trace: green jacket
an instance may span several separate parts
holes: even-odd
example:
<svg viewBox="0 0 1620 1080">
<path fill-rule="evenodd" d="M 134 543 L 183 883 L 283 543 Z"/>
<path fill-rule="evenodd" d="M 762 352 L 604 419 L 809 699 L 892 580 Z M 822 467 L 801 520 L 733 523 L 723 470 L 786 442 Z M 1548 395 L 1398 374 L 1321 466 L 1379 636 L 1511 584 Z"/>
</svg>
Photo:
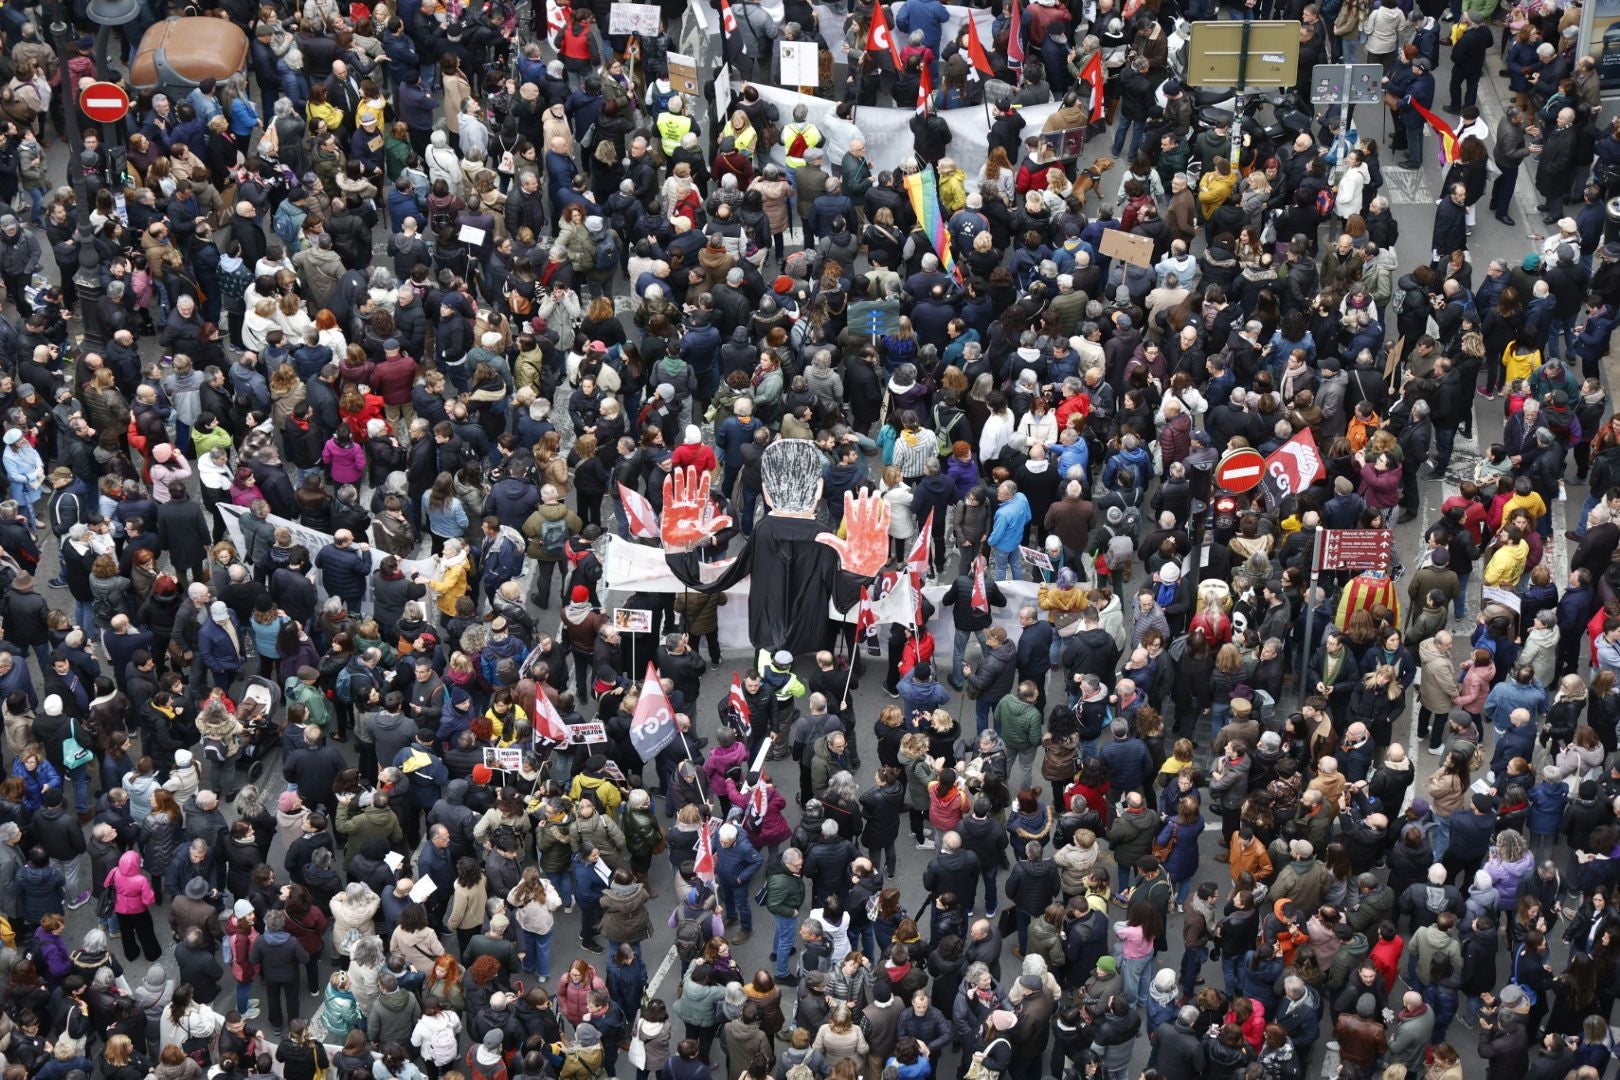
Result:
<svg viewBox="0 0 1620 1080">
<path fill-rule="evenodd" d="M 764 905 L 771 914 L 790 919 L 803 910 L 806 899 L 806 885 L 803 877 L 781 870 L 769 876 L 765 884 L 765 900 Z"/>
<path fill-rule="evenodd" d="M 370 840 L 381 839 L 387 842 L 391 850 L 403 850 L 404 838 L 399 818 L 388 808 L 369 807 L 361 811 L 354 801 L 339 804 L 335 829 L 345 841 L 344 852 L 346 861 L 355 859 Z"/>
<path fill-rule="evenodd" d="M 1009 753 L 1035 749 L 1041 745 L 1043 733 L 1043 721 L 1036 704 L 1024 702 L 1014 692 L 1006 695 L 996 704 L 993 715 L 995 727 L 1000 733 Z"/>
<path fill-rule="evenodd" d="M 661 839 L 663 834 L 652 811 L 626 808 L 622 825 L 626 850 L 632 856 L 645 857 L 651 855 Z"/>
<path fill-rule="evenodd" d="M 329 701 L 319 687 L 305 684 L 295 676 L 288 678 L 285 687 L 285 699 L 289 705 L 294 702 L 303 703 L 308 710 L 308 722 L 315 725 L 324 732 L 331 726 L 333 718 Z"/>
</svg>

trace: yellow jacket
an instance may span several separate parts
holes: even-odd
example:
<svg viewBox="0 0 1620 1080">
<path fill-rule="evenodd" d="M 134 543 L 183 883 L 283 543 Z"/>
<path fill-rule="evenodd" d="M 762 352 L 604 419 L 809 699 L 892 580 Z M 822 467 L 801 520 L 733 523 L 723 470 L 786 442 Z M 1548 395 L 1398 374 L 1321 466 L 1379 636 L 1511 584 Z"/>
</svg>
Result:
<svg viewBox="0 0 1620 1080">
<path fill-rule="evenodd" d="M 940 172 L 938 176 L 938 195 L 945 214 L 950 215 L 964 208 L 966 196 L 965 185 L 966 179 L 964 171 L 957 168 L 949 172 Z"/>
<path fill-rule="evenodd" d="M 324 120 L 329 131 L 335 132 L 345 124 L 345 112 L 330 103 L 318 104 L 312 101 L 306 105 L 306 120 L 311 123 L 317 119 Z"/>
<path fill-rule="evenodd" d="M 1224 177 L 1212 169 L 1202 174 L 1198 186 L 1198 197 L 1201 210 L 1205 218 L 1210 217 L 1225 201 L 1236 185 L 1238 178 L 1237 170 L 1232 170 Z"/>
<path fill-rule="evenodd" d="M 440 574 L 429 583 L 436 596 L 439 611 L 446 615 L 454 615 L 458 599 L 468 592 L 467 561 L 464 557 L 454 562 L 445 564 L 441 569 Z"/>
<path fill-rule="evenodd" d="M 1529 378 L 1531 373 L 1542 365 L 1542 354 L 1538 349 L 1521 355 L 1516 352 L 1516 342 L 1510 342 L 1502 354 L 1506 380 L 1509 385 L 1516 380 Z"/>
<path fill-rule="evenodd" d="M 620 790 L 612 780 L 580 773 L 575 775 L 569 793 L 569 798 L 576 803 L 585 794 L 591 795 L 601 811 L 611 819 L 615 818 L 622 798 Z"/>
<path fill-rule="evenodd" d="M 1484 584 L 1507 589 L 1514 589 L 1524 573 L 1527 562 L 1529 547 L 1525 541 L 1521 540 L 1515 544 L 1505 544 L 1498 548 L 1491 556 L 1484 572 Z"/>
</svg>

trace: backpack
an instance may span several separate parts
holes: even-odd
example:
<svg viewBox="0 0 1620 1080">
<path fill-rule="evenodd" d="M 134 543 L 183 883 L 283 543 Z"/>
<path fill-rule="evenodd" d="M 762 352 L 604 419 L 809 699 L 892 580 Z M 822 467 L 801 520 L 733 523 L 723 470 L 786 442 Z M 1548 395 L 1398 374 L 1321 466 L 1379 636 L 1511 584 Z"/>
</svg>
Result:
<svg viewBox="0 0 1620 1080">
<path fill-rule="evenodd" d="M 702 925 L 707 919 L 706 915 L 704 920 L 683 920 L 677 927 L 675 937 L 675 947 L 683 968 L 699 955 L 708 941 Z"/>
<path fill-rule="evenodd" d="M 802 158 L 805 151 L 809 148 L 808 141 L 803 130 L 794 130 L 792 134 L 791 141 L 786 149 L 786 156 L 794 158 Z"/>
<path fill-rule="evenodd" d="M 543 519 L 540 530 L 540 550 L 547 559 L 558 560 L 564 557 L 569 531 L 565 517 L 555 519 Z"/>
<path fill-rule="evenodd" d="M 964 416 L 963 411 L 942 402 L 935 405 L 933 411 L 933 419 L 937 442 L 937 455 L 942 458 L 950 455 L 954 439 L 953 432 Z"/>
<path fill-rule="evenodd" d="M 1325 187 L 1317 192 L 1315 206 L 1319 217 L 1326 218 L 1333 214 L 1336 206 L 1336 197 L 1331 188 Z"/>
<path fill-rule="evenodd" d="M 335 684 L 335 693 L 338 700 L 344 704 L 352 704 L 353 698 L 351 668 L 346 664 L 337 674 Z"/>
<path fill-rule="evenodd" d="M 435 1028 L 429 1039 L 427 1048 L 431 1059 L 436 1063 L 440 1058 L 447 1058 L 452 1061 L 458 1048 L 458 1041 L 455 1031 L 445 1024 Z"/>
<path fill-rule="evenodd" d="M 617 265 L 617 248 L 612 236 L 608 235 L 596 243 L 593 267 L 598 272 L 612 271 Z"/>
</svg>

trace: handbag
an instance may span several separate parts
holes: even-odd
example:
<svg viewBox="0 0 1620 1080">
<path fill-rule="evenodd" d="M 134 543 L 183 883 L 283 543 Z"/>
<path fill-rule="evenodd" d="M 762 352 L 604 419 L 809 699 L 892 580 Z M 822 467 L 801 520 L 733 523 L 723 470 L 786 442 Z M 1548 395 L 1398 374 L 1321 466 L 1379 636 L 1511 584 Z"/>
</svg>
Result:
<svg viewBox="0 0 1620 1080">
<path fill-rule="evenodd" d="M 627 1054 L 628 1060 L 632 1067 L 638 1070 L 644 1069 L 646 1065 L 646 1044 L 638 1037 L 632 1038 Z"/>
<path fill-rule="evenodd" d="M 69 723 L 70 730 L 69 735 L 62 743 L 63 762 L 66 769 L 72 770 L 84 767 L 91 763 L 94 755 L 77 740 L 76 735 L 75 721 L 70 718 Z"/>
<path fill-rule="evenodd" d="M 1534 988 L 1519 981 L 1518 974 L 1519 963 L 1524 951 L 1522 944 L 1514 953 L 1512 973 L 1509 981 L 1510 985 L 1518 986 L 1523 994 L 1528 1005 L 1533 1009 L 1538 1002 L 1538 993 Z"/>
<path fill-rule="evenodd" d="M 1156 842 L 1151 845 L 1151 855 L 1162 864 L 1166 863 L 1176 848 L 1178 836 L 1173 826 L 1169 840 L 1162 844 Z"/>
<path fill-rule="evenodd" d="M 97 908 L 98 917 L 104 921 L 113 919 L 116 914 L 116 890 L 111 887 L 105 887 L 98 901 Z"/>
</svg>

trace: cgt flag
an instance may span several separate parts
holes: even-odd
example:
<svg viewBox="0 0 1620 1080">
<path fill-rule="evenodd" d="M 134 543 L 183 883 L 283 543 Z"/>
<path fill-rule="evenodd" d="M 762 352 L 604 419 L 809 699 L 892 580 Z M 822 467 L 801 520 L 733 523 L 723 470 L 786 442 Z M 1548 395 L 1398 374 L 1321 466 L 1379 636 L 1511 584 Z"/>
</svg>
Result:
<svg viewBox="0 0 1620 1080">
<path fill-rule="evenodd" d="M 975 561 L 971 598 L 971 605 L 973 610 L 983 613 L 988 614 L 990 610 L 985 580 L 985 571 L 984 560 L 982 556 Z"/>
<path fill-rule="evenodd" d="M 916 582 L 927 576 L 930 569 L 930 551 L 932 524 L 936 510 L 931 508 L 916 539 L 906 556 L 906 568 Z"/>
<path fill-rule="evenodd" d="M 542 740 L 560 746 L 568 743 L 570 736 L 568 729 L 543 689 L 537 688 L 534 712 L 533 738 L 537 743 Z"/>
<path fill-rule="evenodd" d="M 734 672 L 727 697 L 726 708 L 728 719 L 732 727 L 746 740 L 751 736 L 751 712 L 742 686 L 740 674 Z"/>
<path fill-rule="evenodd" d="M 1327 472 L 1311 431 L 1306 427 L 1266 458 L 1262 472 L 1262 481 L 1269 506 L 1275 509 L 1291 496 L 1297 496 Z"/>
<path fill-rule="evenodd" d="M 1095 122 L 1101 120 L 1105 114 L 1104 95 L 1105 74 L 1100 50 L 1094 52 L 1080 73 L 1080 78 L 1090 86 L 1090 121 Z"/>
<path fill-rule="evenodd" d="M 662 687 L 656 666 L 649 662 L 632 721 L 630 734 L 633 747 L 644 762 L 650 761 L 671 742 L 676 734 L 674 716 L 669 700 Z"/>
<path fill-rule="evenodd" d="M 697 839 L 694 862 L 694 874 L 712 886 L 715 876 L 716 860 L 713 843 L 713 833 L 718 824 L 711 818 L 704 823 Z"/>
<path fill-rule="evenodd" d="M 882 2 L 873 4 L 873 12 L 865 48 L 869 52 L 888 52 L 894 69 L 898 72 L 902 68 L 899 49 L 893 37 L 892 30 L 888 24 Z"/>
<path fill-rule="evenodd" d="M 632 537 L 658 539 L 660 535 L 659 518 L 650 501 L 643 495 L 619 483 L 618 490 Z"/>
</svg>

